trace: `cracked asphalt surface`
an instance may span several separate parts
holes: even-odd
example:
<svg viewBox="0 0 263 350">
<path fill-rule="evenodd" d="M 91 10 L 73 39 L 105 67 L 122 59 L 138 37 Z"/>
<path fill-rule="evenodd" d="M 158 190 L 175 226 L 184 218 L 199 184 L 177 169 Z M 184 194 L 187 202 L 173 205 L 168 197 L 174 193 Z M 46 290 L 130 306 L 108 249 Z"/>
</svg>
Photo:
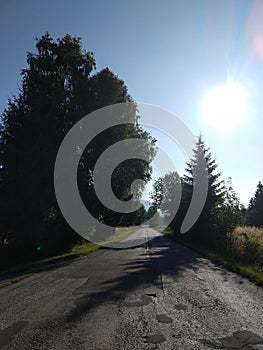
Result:
<svg viewBox="0 0 263 350">
<path fill-rule="evenodd" d="M 39 350 L 60 350 L 71 349 L 108 350 L 117 349 L 128 350 L 161 349 L 165 350 L 184 349 L 263 349 L 263 290 L 237 275 L 217 266 L 191 250 L 168 240 L 149 228 L 144 228 L 144 233 L 156 236 L 150 242 L 149 246 L 145 245 L 128 249 L 104 249 L 91 254 L 86 257 L 74 260 L 52 271 L 40 271 L 17 283 L 0 289 L 0 349 Z"/>
</svg>

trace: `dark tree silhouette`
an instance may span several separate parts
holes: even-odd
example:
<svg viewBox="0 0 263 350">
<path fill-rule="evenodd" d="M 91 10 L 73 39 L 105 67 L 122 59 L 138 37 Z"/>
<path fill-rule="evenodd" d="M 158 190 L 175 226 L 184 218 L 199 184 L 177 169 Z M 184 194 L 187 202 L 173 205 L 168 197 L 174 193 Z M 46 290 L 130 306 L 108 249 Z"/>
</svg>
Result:
<svg viewBox="0 0 263 350">
<path fill-rule="evenodd" d="M 0 233 L 4 233 L 14 249 L 14 256 L 18 256 L 17 252 L 28 257 L 39 253 L 40 246 L 42 254 L 51 254 L 55 251 L 61 250 L 75 242 L 79 238 L 66 224 L 57 206 L 53 185 L 53 173 L 56 155 L 61 142 L 69 129 L 78 121 L 89 113 L 101 107 L 120 102 L 133 102 L 124 83 L 107 68 L 94 75 L 95 61 L 93 54 L 82 49 L 81 40 L 69 35 L 54 41 L 48 33 L 36 41 L 36 53 L 27 53 L 28 67 L 22 71 L 22 85 L 17 96 L 9 100 L 8 106 L 1 116 L 0 139 L 0 210 L 1 222 Z M 92 191 L 93 168 L 97 158 L 107 146 L 123 138 L 138 137 L 146 141 L 144 151 L 150 161 L 154 154 L 154 140 L 138 126 L 135 103 L 130 123 L 111 130 L 107 130 L 103 135 L 99 135 L 85 151 L 80 163 L 78 176 L 80 192 L 87 205 L 92 201 L 95 213 L 99 217 L 114 222 L 121 220 L 118 215 L 102 209 Z M 151 168 L 147 162 L 133 160 L 119 166 L 114 175 L 116 195 L 121 199 L 127 199 L 130 195 L 129 186 L 135 178 L 150 179 Z"/>
<path fill-rule="evenodd" d="M 259 180 L 254 197 L 250 199 L 248 211 L 249 220 L 249 224 L 253 226 L 262 227 L 263 225 L 263 186 L 261 182 Z"/>
<path fill-rule="evenodd" d="M 202 136 L 199 136 L 193 152 L 193 157 L 189 163 L 187 163 L 186 173 L 183 177 L 183 181 L 187 190 L 188 194 L 192 193 L 195 182 L 195 174 L 200 174 L 205 177 L 208 182 L 208 191 L 203 211 L 195 224 L 192 228 L 190 233 L 192 238 L 210 245 L 215 240 L 216 212 L 223 204 L 224 190 L 223 181 L 219 180 L 221 173 L 215 172 L 218 166 L 212 156 L 209 148 L 206 148 Z M 206 162 L 203 162 L 204 158 Z"/>
</svg>

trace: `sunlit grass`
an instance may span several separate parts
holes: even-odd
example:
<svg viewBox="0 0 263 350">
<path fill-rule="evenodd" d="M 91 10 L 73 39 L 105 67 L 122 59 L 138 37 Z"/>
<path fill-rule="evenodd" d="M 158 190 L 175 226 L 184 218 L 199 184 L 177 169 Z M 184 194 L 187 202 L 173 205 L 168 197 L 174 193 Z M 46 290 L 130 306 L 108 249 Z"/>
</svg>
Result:
<svg viewBox="0 0 263 350">
<path fill-rule="evenodd" d="M 87 255 L 99 249 L 101 247 L 95 243 L 83 241 L 81 244 L 74 245 L 70 250 L 65 253 L 55 256 L 43 260 L 40 262 L 44 264 L 49 263 L 56 263 L 62 261 L 66 259 L 74 258 Z"/>
<path fill-rule="evenodd" d="M 167 237 L 174 234 L 173 233 L 173 232 L 171 228 L 170 227 L 162 226 L 158 226 L 154 228 L 154 229 L 163 234 L 167 236 Z"/>
<path fill-rule="evenodd" d="M 97 244 L 83 240 L 83 242 L 75 245 L 67 251 L 63 253 L 40 260 L 36 261 L 23 263 L 16 266 L 13 266 L 4 270 L 0 272 L 1 275 L 12 274 L 31 270 L 40 268 L 47 265 L 54 264 L 58 264 L 62 263 L 67 260 L 76 258 L 87 255 L 98 250 L 103 246 L 107 246 L 108 244 L 121 241 L 128 237 L 131 233 L 135 232 L 138 228 L 138 226 L 131 227 L 120 227 L 116 228 L 115 233 L 109 237 L 107 241 L 101 242 L 101 244 Z"/>
<path fill-rule="evenodd" d="M 231 235 L 235 240 L 235 242 L 239 248 L 243 249 L 244 245 L 245 242 L 247 238 L 251 241 L 252 241 L 262 246 L 262 250 L 263 248 L 263 229 L 255 227 L 247 226 L 242 227 L 240 226 L 235 228 Z"/>
<path fill-rule="evenodd" d="M 228 235 L 228 250 L 233 260 L 241 261 L 247 264 L 251 265 L 255 265 L 263 268 L 263 230 L 255 227 L 238 227 Z"/>
<path fill-rule="evenodd" d="M 83 243 L 75 245 L 72 248 L 65 252 L 60 254 L 43 259 L 42 260 L 25 262 L 18 265 L 7 268 L 0 273 L 1 275 L 12 274 L 26 271 L 39 268 L 46 265 L 53 264 L 58 264 L 69 259 L 73 259 L 79 257 L 87 255 L 99 249 L 100 246 L 90 242 L 83 241 Z"/>
<path fill-rule="evenodd" d="M 184 237 L 176 238 L 177 241 L 196 251 L 210 260 L 232 271 L 240 274 L 248 279 L 258 285 L 263 286 L 263 230 L 255 227 L 238 227 L 230 233 L 227 238 L 227 250 L 223 253 L 221 249 L 217 251 L 193 242 L 184 240 Z M 171 237 L 171 232 L 169 231 L 164 233 L 169 237 Z"/>
<path fill-rule="evenodd" d="M 106 246 L 113 243 L 120 242 L 124 240 L 139 229 L 139 226 L 133 226 L 129 227 L 116 227 L 115 229 L 115 233 L 112 235 L 106 240 L 100 243 L 101 245 Z"/>
</svg>

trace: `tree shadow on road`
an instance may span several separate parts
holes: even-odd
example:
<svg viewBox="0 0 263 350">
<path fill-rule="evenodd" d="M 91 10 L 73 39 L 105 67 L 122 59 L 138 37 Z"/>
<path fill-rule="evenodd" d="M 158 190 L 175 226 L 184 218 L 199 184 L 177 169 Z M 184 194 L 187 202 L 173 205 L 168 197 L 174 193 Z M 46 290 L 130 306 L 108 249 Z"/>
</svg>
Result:
<svg viewBox="0 0 263 350">
<path fill-rule="evenodd" d="M 167 276 L 175 280 L 181 274 L 184 269 L 191 269 L 196 272 L 204 262 L 200 255 L 187 248 L 173 242 L 162 236 L 151 239 L 149 246 L 137 247 L 131 248 L 127 250 L 118 250 L 112 251 L 113 257 L 115 254 L 115 265 L 109 267 L 116 273 L 110 273 L 109 278 L 100 278 L 98 270 L 98 276 L 96 290 L 93 292 L 89 290 L 89 280 L 86 286 L 80 287 L 76 293 L 75 306 L 67 317 L 68 321 L 75 321 L 90 311 L 103 303 L 115 301 L 122 302 L 127 294 L 132 292 L 139 288 L 145 290 L 145 295 L 150 294 L 151 288 L 158 291 L 158 293 L 163 293 L 163 276 Z M 139 255 L 137 251 L 133 259 L 132 250 L 139 249 Z M 103 268 L 103 259 L 101 263 L 101 268 Z"/>
</svg>

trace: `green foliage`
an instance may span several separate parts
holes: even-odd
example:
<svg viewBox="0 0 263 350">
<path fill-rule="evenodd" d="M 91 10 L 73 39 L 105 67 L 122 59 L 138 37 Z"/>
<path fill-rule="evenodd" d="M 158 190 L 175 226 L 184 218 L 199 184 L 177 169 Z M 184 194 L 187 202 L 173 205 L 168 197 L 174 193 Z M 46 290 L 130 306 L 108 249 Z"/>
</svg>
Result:
<svg viewBox="0 0 263 350">
<path fill-rule="evenodd" d="M 78 96 L 80 90 L 88 89 L 90 72 L 95 68 L 95 61 L 93 55 L 81 49 L 81 43 L 79 38 L 72 38 L 69 34 L 56 42 L 47 34 L 38 39 L 36 46 L 37 54 L 27 53 L 27 60 L 28 68 L 22 71 L 22 86 L 17 97 L 10 100 L 7 108 L 2 115 L 1 140 L 1 183 L 0 187 L 1 199 L 1 210 L 4 220 L 0 232 L 11 231 L 16 239 L 16 243 L 20 248 L 20 254 L 25 260 L 27 255 L 35 257 L 52 253 L 51 247 L 57 246 L 57 250 L 61 249 L 77 239 L 65 223 L 59 212 L 56 202 L 53 186 L 53 172 L 56 153 L 61 142 L 66 133 L 80 117 L 80 110 L 84 111 L 85 98 L 83 90 L 82 97 Z M 41 252 L 37 251 L 36 246 L 42 246 Z"/>
<path fill-rule="evenodd" d="M 240 202 L 237 195 L 232 186 L 232 180 L 230 176 L 226 184 L 224 186 L 224 191 L 223 200 L 222 204 L 214 209 L 211 214 L 214 217 L 212 229 L 216 237 L 216 241 L 218 248 L 225 249 L 226 247 L 226 237 L 229 232 L 233 231 L 235 227 L 241 223 L 242 214 L 240 207 Z"/>
<path fill-rule="evenodd" d="M 149 220 L 149 223 L 151 227 L 157 227 L 160 223 L 160 216 L 156 206 L 155 205 L 151 205 L 153 206 L 150 206 L 147 212 L 147 220 Z"/>
<path fill-rule="evenodd" d="M 173 220 L 171 221 L 170 226 L 177 235 L 180 231 L 180 229 L 191 201 L 194 186 L 202 186 L 202 183 L 208 182 L 208 189 L 206 201 L 202 212 L 196 223 L 186 235 L 186 239 L 191 240 L 207 245 L 219 246 L 223 249 L 226 243 L 226 236 L 227 232 L 231 232 L 241 220 L 240 202 L 232 186 L 232 180 L 230 177 L 226 185 L 219 179 L 221 174 L 216 172 L 217 165 L 208 148 L 206 148 L 202 138 L 200 135 L 193 151 L 193 157 L 187 165 L 186 174 L 180 179 L 179 175 L 175 172 L 171 172 L 156 180 L 152 197 L 155 206 L 161 209 L 164 214 L 169 216 L 176 211 L 180 197 L 180 191 L 182 190 L 180 206 Z"/>
<path fill-rule="evenodd" d="M 221 173 L 215 173 L 218 166 L 212 156 L 208 148 L 206 148 L 202 136 L 199 136 L 193 151 L 193 157 L 187 165 L 186 172 L 183 178 L 185 184 L 185 188 L 187 188 L 189 193 L 192 193 L 193 187 L 198 185 L 199 182 L 201 185 L 208 182 L 208 189 L 205 204 L 202 212 L 197 221 L 191 229 L 190 233 L 193 239 L 200 240 L 207 244 L 214 244 L 215 239 L 214 234 L 215 236 L 216 216 L 213 214 L 222 206 L 224 194 L 223 183 L 219 178 L 220 178 Z M 197 177 L 199 181 L 196 181 Z"/>
<path fill-rule="evenodd" d="M 256 191 L 254 197 L 250 199 L 250 201 L 248 211 L 248 220 L 249 224 L 255 226 L 259 227 L 263 227 L 263 186 L 261 182 L 259 182 L 257 186 Z"/>
<path fill-rule="evenodd" d="M 142 224 L 147 218 L 147 213 L 143 205 L 140 205 L 142 206 L 138 209 L 130 213 L 125 215 L 121 215 L 118 224 L 118 226 L 133 226 Z M 135 200 L 133 205 L 137 204 Z"/>
<path fill-rule="evenodd" d="M 107 68 L 94 75 L 95 63 L 93 53 L 82 50 L 81 39 L 66 35 L 55 42 L 48 33 L 36 41 L 36 53 L 27 53 L 28 67 L 22 71 L 22 85 L 17 96 L 8 102 L 8 106 L 2 115 L 0 130 L 0 226 L 0 233 L 9 232 L 14 240 L 8 244 L 8 251 L 18 252 L 19 259 L 37 258 L 55 253 L 77 242 L 79 238 L 64 221 L 57 204 L 53 186 L 53 172 L 57 151 L 65 135 L 74 124 L 89 113 L 99 108 L 119 102 L 133 102 L 124 83 Z M 130 124 L 108 129 L 93 140 L 84 152 L 79 165 L 78 178 L 79 191 L 87 207 L 93 210 L 94 216 L 105 222 L 116 224 L 122 219 L 120 215 L 108 210 L 100 204 L 93 190 L 93 170 L 97 159 L 108 146 L 119 140 L 135 137 L 143 139 L 146 143 L 142 150 L 149 162 L 132 160 L 119 166 L 113 175 L 113 187 L 116 196 L 123 200 L 131 199 L 130 185 L 137 177 L 149 181 L 151 174 L 150 162 L 155 153 L 155 140 L 138 126 L 138 120 L 135 103 L 130 113 Z"/>
<path fill-rule="evenodd" d="M 153 186 L 153 192 L 151 196 L 156 207 L 160 208 L 163 214 L 171 214 L 180 199 L 181 189 L 181 180 L 177 172 L 170 172 L 156 180 Z"/>
<path fill-rule="evenodd" d="M 164 216 L 164 224 L 167 220 L 172 221 L 170 225 L 173 229 L 180 228 L 187 205 L 189 196 L 189 194 L 185 185 L 177 172 L 168 172 L 168 173 L 156 180 L 153 186 L 153 192 L 151 193 L 151 197 L 156 208 L 159 208 Z M 171 217 L 177 211 L 176 217 L 172 218 Z M 176 209 L 179 207 L 178 212 Z M 181 204 L 179 203 L 181 199 Z"/>
</svg>

